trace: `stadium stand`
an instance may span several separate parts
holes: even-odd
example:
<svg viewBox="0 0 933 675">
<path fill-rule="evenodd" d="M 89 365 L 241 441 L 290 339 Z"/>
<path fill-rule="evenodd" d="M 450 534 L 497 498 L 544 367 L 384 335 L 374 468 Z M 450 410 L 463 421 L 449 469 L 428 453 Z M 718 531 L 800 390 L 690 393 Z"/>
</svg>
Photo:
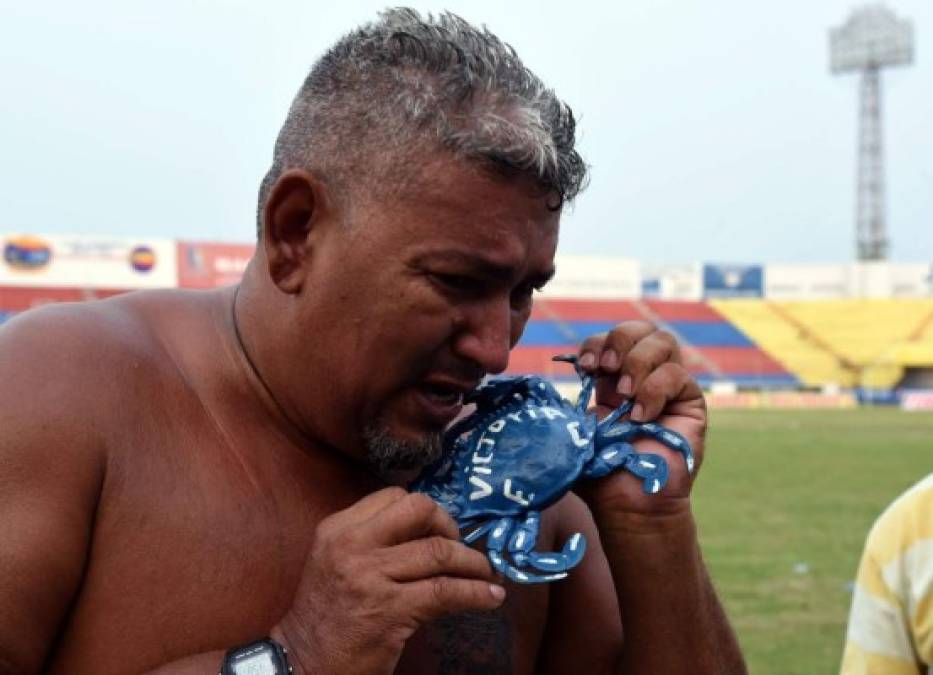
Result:
<svg viewBox="0 0 933 675">
<path fill-rule="evenodd" d="M 569 384 L 574 378 L 569 366 L 552 362 L 553 355 L 575 351 L 583 338 L 630 319 L 646 319 L 672 332 L 680 340 L 686 366 L 705 388 L 716 385 L 717 395 L 728 395 L 731 386 L 746 390 L 824 389 L 827 396 L 842 388 L 875 403 L 883 393 L 896 402 L 898 389 L 933 390 L 933 266 L 897 265 L 852 266 L 776 267 L 784 276 L 770 274 L 771 266 L 704 266 L 718 271 L 718 276 L 707 274 L 697 265 L 682 285 L 664 286 L 689 291 L 679 296 L 634 298 L 644 286 L 636 260 L 575 257 L 562 261 L 563 279 L 559 274 L 544 295 L 538 297 L 528 326 L 509 363 L 510 373 L 536 373 Z M 0 272 L 0 324 L 19 312 L 51 302 L 70 302 L 106 297 L 123 292 L 117 288 L 210 288 L 236 282 L 253 252 L 253 245 L 150 240 L 143 246 L 135 240 L 74 236 L 42 239 L 49 253 L 38 262 L 5 254 L 18 251 L 22 237 L 8 237 Z M 879 299 L 856 299 L 868 290 L 879 291 Z M 843 280 L 826 288 L 829 271 Z M 834 299 L 819 295 L 832 291 Z"/>
<path fill-rule="evenodd" d="M 572 372 L 564 365 L 552 363 L 551 357 L 556 354 L 574 351 L 581 340 L 588 335 L 608 330 L 620 321 L 630 319 L 650 320 L 675 334 L 681 340 L 686 366 L 705 387 L 718 380 L 728 380 L 742 387 L 759 388 L 783 388 L 799 386 L 799 380 L 775 359 L 764 351 L 711 306 L 704 302 L 643 300 L 607 301 L 556 299 L 538 299 L 529 324 L 510 361 L 509 372 L 533 372 L 557 379 L 572 378 Z"/>
<path fill-rule="evenodd" d="M 900 383 L 907 368 L 933 368 L 933 299 L 858 299 L 785 302 L 743 299 L 713 301 L 714 306 L 753 340 L 776 357 L 807 386 L 835 385 L 865 389 L 892 389 Z"/>
<path fill-rule="evenodd" d="M 839 356 L 814 339 L 806 328 L 789 320 L 775 311 L 774 304 L 757 299 L 711 300 L 711 305 L 738 327 L 764 350 L 773 355 L 790 371 L 796 374 L 803 385 L 816 388 L 833 382 L 843 386 L 854 386 L 857 378 L 856 370 L 840 360 Z"/>
</svg>

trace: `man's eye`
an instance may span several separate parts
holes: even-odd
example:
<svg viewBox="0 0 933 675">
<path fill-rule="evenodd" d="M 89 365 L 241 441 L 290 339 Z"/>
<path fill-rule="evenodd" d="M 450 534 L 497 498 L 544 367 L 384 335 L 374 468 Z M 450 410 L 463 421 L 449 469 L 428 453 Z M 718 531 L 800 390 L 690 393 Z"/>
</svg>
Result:
<svg viewBox="0 0 933 675">
<path fill-rule="evenodd" d="M 540 291 L 543 285 L 539 284 L 535 284 L 527 283 L 516 288 L 513 293 L 513 304 L 519 306 L 523 306 L 531 302 L 535 291 Z"/>
<path fill-rule="evenodd" d="M 448 290 L 463 294 L 479 293 L 482 289 L 482 281 L 469 276 L 456 274 L 435 273 L 433 276 L 442 286 Z"/>
</svg>

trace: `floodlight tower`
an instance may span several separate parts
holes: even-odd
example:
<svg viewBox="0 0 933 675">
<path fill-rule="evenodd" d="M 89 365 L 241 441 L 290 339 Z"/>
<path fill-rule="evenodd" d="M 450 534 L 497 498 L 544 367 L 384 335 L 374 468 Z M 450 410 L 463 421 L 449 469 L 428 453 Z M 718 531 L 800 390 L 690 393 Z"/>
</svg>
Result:
<svg viewBox="0 0 933 675">
<path fill-rule="evenodd" d="M 881 68 L 909 64 L 913 61 L 913 28 L 909 20 L 899 20 L 893 12 L 879 5 L 862 7 L 853 12 L 845 24 L 830 31 L 831 73 L 837 74 L 855 71 L 861 72 L 859 115 L 856 234 L 858 260 L 882 260 L 886 258 L 888 243 L 885 221 L 883 148 L 882 140 Z"/>
</svg>

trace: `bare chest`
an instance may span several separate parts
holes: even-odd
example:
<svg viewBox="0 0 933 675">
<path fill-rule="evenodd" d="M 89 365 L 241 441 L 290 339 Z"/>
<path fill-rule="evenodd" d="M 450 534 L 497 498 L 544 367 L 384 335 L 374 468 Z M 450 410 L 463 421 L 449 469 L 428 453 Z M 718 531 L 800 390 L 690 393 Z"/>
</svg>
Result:
<svg viewBox="0 0 933 675">
<path fill-rule="evenodd" d="M 305 460 L 274 440 L 245 427 L 232 437 L 189 422 L 178 427 L 139 429 L 134 450 L 126 461 L 114 463 L 101 496 L 84 582 L 64 627 L 53 660 L 52 672 L 122 673 L 143 671 L 196 653 L 228 648 L 266 634 L 290 607 L 302 575 L 315 528 L 321 519 L 352 504 L 372 487 L 341 469 Z M 520 655 L 534 645 L 542 629 L 547 595 L 531 593 L 518 614 L 514 605 L 491 615 L 452 617 L 416 633 L 400 663 L 398 673 L 528 672 L 531 661 Z M 541 620 L 527 620 L 529 603 L 538 607 Z"/>
</svg>

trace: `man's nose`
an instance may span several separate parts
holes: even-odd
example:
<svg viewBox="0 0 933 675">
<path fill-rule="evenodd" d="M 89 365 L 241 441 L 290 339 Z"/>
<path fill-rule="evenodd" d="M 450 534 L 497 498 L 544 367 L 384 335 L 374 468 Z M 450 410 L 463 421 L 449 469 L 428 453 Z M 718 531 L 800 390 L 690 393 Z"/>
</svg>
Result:
<svg viewBox="0 0 933 675">
<path fill-rule="evenodd" d="M 465 323 L 456 338 L 455 349 L 459 356 L 474 362 L 487 373 L 492 374 L 500 373 L 506 369 L 513 337 L 513 315 L 508 302 L 491 304 L 468 313 Z"/>
</svg>

